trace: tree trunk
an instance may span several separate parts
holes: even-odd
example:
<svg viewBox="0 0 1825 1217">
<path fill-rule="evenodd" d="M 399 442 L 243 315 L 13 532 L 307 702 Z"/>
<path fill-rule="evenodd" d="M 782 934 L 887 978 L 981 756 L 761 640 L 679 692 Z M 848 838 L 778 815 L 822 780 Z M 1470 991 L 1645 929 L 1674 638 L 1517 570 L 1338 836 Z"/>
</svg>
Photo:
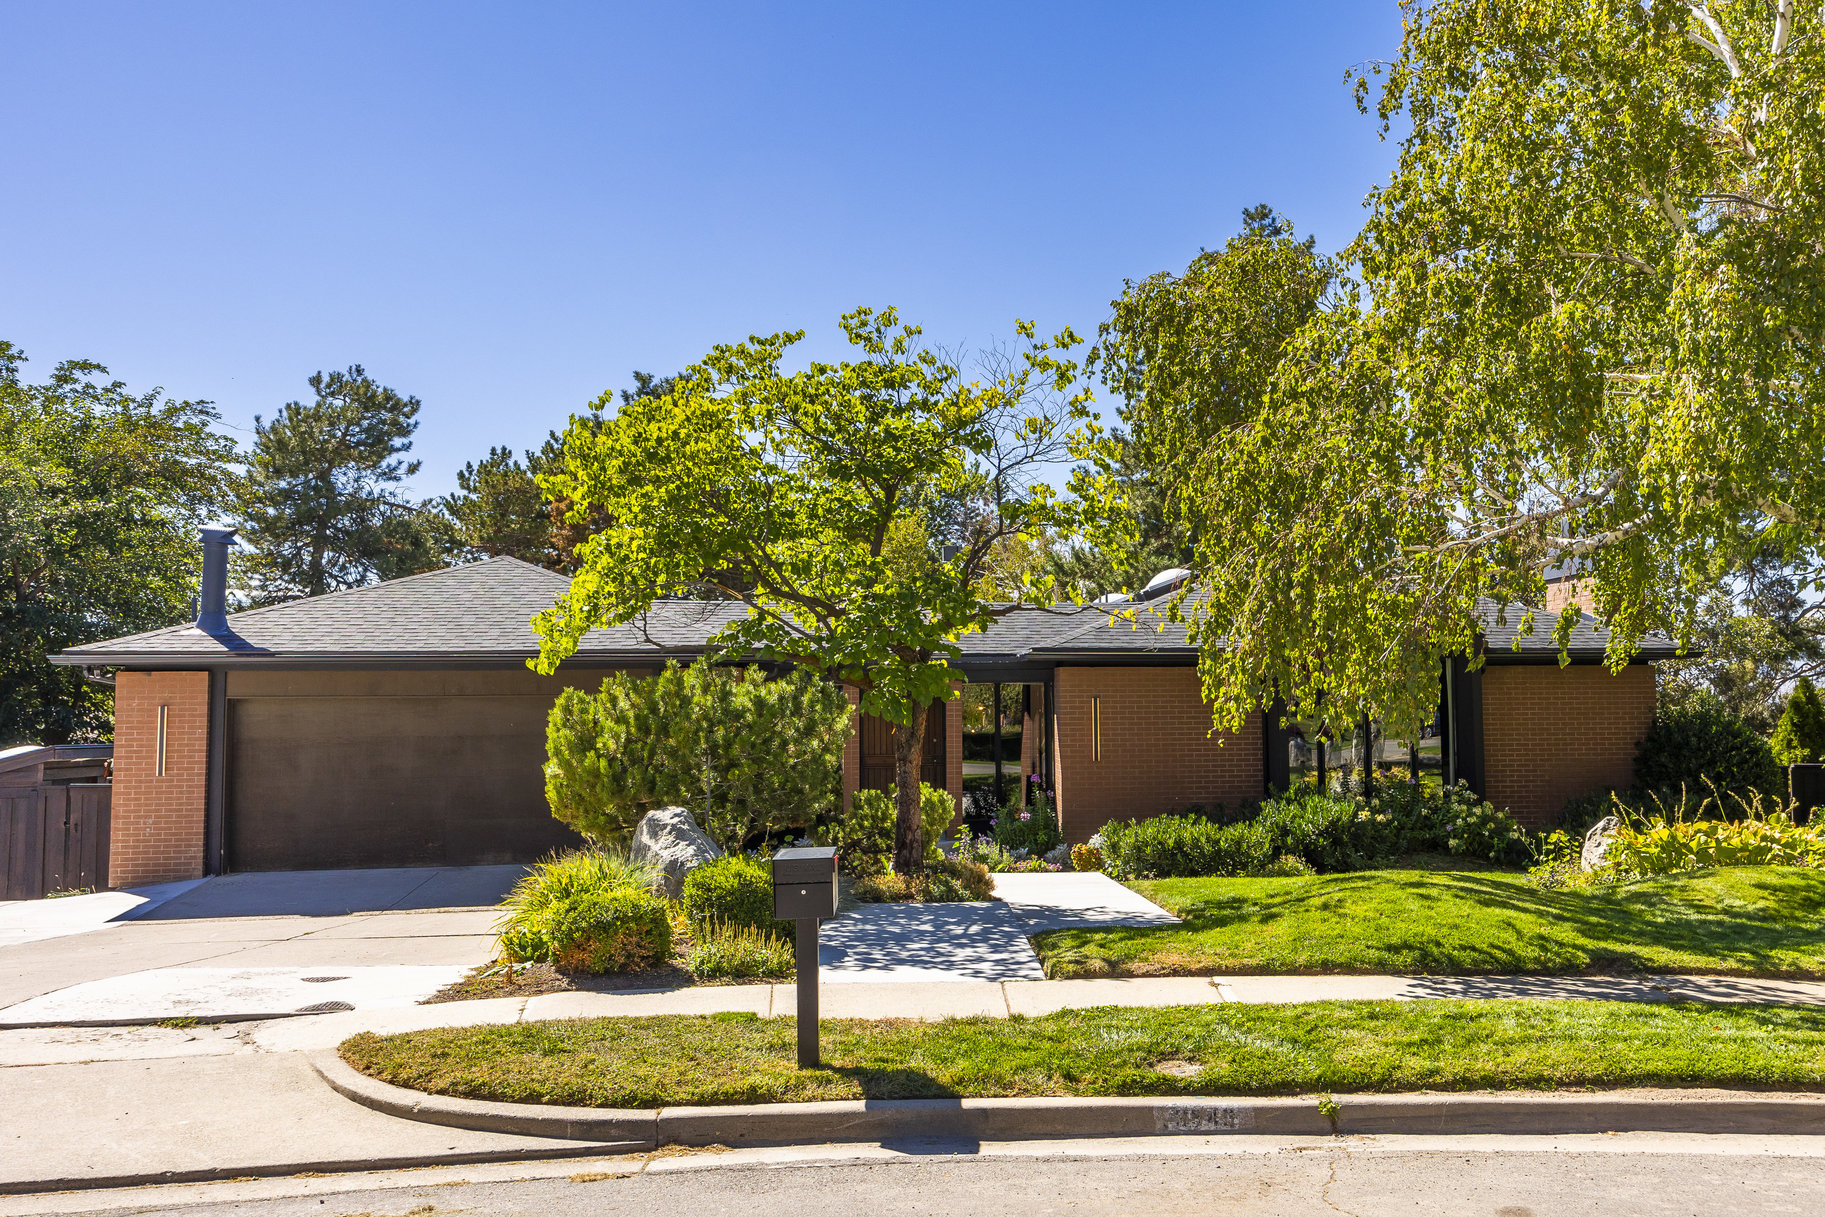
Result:
<svg viewBox="0 0 1825 1217">
<path fill-rule="evenodd" d="M 920 809 L 920 776 L 922 768 L 925 721 L 928 707 L 920 706 L 914 711 L 912 724 L 894 724 L 896 821 L 894 867 L 896 873 L 913 874 L 922 871 L 925 856 Z"/>
</svg>

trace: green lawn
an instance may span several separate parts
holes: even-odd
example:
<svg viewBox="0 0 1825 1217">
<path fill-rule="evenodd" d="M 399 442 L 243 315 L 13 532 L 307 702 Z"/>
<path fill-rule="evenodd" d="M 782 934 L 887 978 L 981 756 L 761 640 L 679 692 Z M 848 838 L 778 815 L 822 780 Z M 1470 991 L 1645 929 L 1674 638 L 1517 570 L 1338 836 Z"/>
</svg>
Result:
<svg viewBox="0 0 1825 1217">
<path fill-rule="evenodd" d="M 1640 1086 L 1825 1089 L 1825 1011 L 1799 1008 L 1534 1001 L 1428 1001 L 1088 1010 L 1013 1019 L 826 1021 L 823 1026 L 824 1069 L 801 1072 L 794 1067 L 795 1021 L 740 1015 L 610 1018 L 432 1030 L 382 1037 L 363 1033 L 343 1043 L 341 1054 L 353 1067 L 399 1086 L 470 1098 L 600 1107 L 642 1107 L 839 1099 L 967 1096 L 1253 1094 Z"/>
<path fill-rule="evenodd" d="M 1397 870 L 1279 879 L 1173 879 L 1133 883 L 1134 888 L 1186 920 L 1182 926 L 1152 929 L 1069 930 L 1042 935 L 1035 941 L 1051 976 L 1291 973 L 1552 974 L 1630 971 L 1667 971 L 1783 977 L 1825 977 L 1825 872 L 1799 868 L 1752 867 L 1696 871 L 1592 889 L 1544 890 L 1511 873 Z"/>
</svg>

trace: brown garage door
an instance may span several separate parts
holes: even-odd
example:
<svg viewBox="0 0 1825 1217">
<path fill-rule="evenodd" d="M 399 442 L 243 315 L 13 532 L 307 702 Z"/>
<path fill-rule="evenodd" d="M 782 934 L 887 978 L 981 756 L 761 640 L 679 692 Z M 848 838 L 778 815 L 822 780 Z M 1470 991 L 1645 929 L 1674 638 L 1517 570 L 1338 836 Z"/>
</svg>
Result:
<svg viewBox="0 0 1825 1217">
<path fill-rule="evenodd" d="M 556 847 L 577 844 L 578 838 L 550 815 L 543 791 L 544 734 L 550 696 L 422 697 L 232 697 L 228 703 L 227 840 L 230 867 L 236 871 L 422 865 L 460 865 L 533 861 Z"/>
</svg>

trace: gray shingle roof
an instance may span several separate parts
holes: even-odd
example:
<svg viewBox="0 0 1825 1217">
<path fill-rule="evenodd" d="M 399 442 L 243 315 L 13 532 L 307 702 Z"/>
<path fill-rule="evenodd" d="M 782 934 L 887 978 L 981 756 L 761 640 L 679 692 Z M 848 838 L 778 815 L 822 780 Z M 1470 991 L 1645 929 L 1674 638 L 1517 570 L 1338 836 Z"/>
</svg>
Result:
<svg viewBox="0 0 1825 1217">
<path fill-rule="evenodd" d="M 570 583 L 566 577 L 506 556 L 228 616 L 229 634 L 219 638 L 184 625 L 71 648 L 54 657 L 60 662 L 140 668 L 268 659 L 319 662 L 438 661 L 520 662 L 538 652 L 530 617 L 553 604 Z M 959 642 L 966 663 L 1033 663 L 1068 657 L 1191 659 L 1184 625 L 1165 620 L 1163 600 L 1136 606 L 1136 621 L 1110 620 L 1109 609 L 1077 605 L 1015 609 L 982 633 L 967 636 Z M 661 602 L 639 623 L 591 632 L 576 654 L 583 661 L 623 661 L 697 652 L 718 628 L 746 614 L 744 606 L 729 603 Z M 1492 660 L 1509 653 L 1526 610 L 1483 605 L 1484 627 Z M 1605 634 L 1588 615 L 1573 633 L 1571 651 L 1583 655 L 1602 652 Z M 1540 613 L 1533 636 L 1522 639 L 1522 654 L 1553 654 L 1552 617 Z M 1646 658 L 1673 655 L 1673 644 L 1656 638 L 1643 648 Z"/>
</svg>

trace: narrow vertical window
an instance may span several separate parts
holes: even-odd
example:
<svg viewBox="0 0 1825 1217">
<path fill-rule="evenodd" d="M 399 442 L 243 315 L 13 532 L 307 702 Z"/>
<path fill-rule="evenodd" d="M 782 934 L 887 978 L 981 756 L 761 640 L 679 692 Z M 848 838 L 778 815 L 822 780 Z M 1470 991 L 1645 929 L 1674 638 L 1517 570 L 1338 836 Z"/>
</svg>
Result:
<svg viewBox="0 0 1825 1217">
<path fill-rule="evenodd" d="M 156 745 L 156 777 L 166 777 L 168 704 L 158 706 Z"/>
<path fill-rule="evenodd" d="M 1102 743 L 1100 709 L 1100 696 L 1092 696 L 1090 700 L 1090 712 L 1092 736 L 1092 759 L 1099 762 L 1102 758 Z"/>
</svg>

